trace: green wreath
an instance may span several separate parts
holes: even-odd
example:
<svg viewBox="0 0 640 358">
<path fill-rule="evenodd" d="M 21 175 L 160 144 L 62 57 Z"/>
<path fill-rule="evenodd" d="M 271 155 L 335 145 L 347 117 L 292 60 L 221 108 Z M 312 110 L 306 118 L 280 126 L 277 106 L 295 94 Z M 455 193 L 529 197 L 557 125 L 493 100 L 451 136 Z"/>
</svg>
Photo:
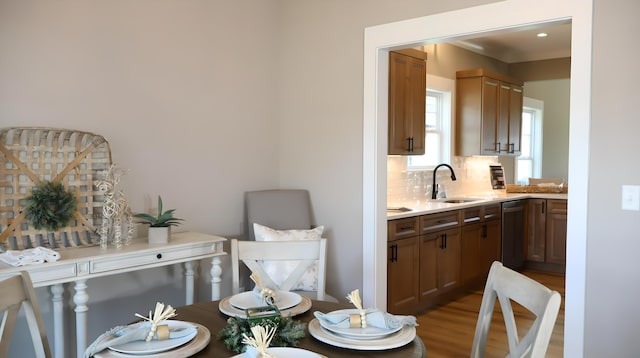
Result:
<svg viewBox="0 0 640 358">
<path fill-rule="evenodd" d="M 289 316 L 281 316 L 276 318 L 271 322 L 262 321 L 262 324 L 276 325 L 277 329 L 276 333 L 271 342 L 270 346 L 277 347 L 296 347 L 301 339 L 305 337 L 305 330 L 306 324 L 299 321 L 295 321 Z M 243 333 L 251 337 L 251 327 L 256 324 L 261 324 L 261 323 L 253 323 L 246 319 L 235 317 L 230 317 L 227 321 L 227 325 L 218 333 L 217 338 L 225 344 L 230 351 L 237 353 L 241 353 L 246 349 L 242 343 L 243 337 Z"/>
<path fill-rule="evenodd" d="M 35 229 L 46 229 L 49 231 L 54 231 L 67 226 L 77 208 L 78 203 L 73 192 L 67 190 L 61 182 L 55 183 L 48 181 L 43 181 L 37 186 L 33 188 L 31 196 L 26 198 L 26 219 L 32 224 Z"/>
</svg>

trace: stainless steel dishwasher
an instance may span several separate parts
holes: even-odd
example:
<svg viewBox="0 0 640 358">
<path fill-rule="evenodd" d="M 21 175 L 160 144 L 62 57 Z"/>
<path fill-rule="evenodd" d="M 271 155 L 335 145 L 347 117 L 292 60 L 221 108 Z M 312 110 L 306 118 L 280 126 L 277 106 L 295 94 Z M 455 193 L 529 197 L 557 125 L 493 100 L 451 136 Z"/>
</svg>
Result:
<svg viewBox="0 0 640 358">
<path fill-rule="evenodd" d="M 525 259 L 524 245 L 525 235 L 524 221 L 525 217 L 525 203 L 520 200 L 515 200 L 502 203 L 502 235 L 501 256 L 503 265 L 516 270 L 520 270 L 524 267 Z"/>
</svg>

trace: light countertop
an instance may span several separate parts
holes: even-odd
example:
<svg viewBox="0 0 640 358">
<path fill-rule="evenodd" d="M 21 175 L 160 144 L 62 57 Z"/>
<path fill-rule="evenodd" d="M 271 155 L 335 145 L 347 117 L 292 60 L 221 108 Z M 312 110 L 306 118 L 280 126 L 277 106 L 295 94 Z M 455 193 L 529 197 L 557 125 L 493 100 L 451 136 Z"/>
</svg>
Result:
<svg viewBox="0 0 640 358">
<path fill-rule="evenodd" d="M 391 208 L 394 207 L 403 207 L 410 208 L 412 211 L 387 211 L 387 220 L 392 220 L 422 215 L 474 207 L 484 205 L 509 201 L 534 198 L 547 199 L 567 199 L 567 193 L 507 193 L 502 190 L 486 195 L 488 194 L 456 196 L 452 196 L 447 199 L 466 198 L 473 198 L 478 200 L 462 203 L 446 203 L 441 200 L 428 200 L 420 202 L 406 203 L 395 203 L 387 205 Z"/>
</svg>

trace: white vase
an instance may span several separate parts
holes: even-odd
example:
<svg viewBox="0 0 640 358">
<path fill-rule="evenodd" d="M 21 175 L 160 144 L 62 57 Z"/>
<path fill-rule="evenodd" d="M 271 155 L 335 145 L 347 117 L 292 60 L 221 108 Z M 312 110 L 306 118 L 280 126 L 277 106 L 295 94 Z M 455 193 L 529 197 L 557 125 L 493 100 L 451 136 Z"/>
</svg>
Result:
<svg viewBox="0 0 640 358">
<path fill-rule="evenodd" d="M 151 244 L 165 244 L 169 242 L 170 234 L 171 232 L 170 227 L 149 227 L 148 236 L 148 242 Z"/>
</svg>

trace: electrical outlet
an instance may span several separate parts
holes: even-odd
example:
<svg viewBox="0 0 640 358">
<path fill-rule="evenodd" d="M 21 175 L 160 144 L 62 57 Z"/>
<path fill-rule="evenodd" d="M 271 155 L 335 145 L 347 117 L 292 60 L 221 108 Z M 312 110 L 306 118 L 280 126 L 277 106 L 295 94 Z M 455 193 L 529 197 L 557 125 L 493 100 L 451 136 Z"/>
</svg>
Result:
<svg viewBox="0 0 640 358">
<path fill-rule="evenodd" d="M 636 185 L 622 185 L 622 210 L 640 211 L 640 186 Z"/>
</svg>

